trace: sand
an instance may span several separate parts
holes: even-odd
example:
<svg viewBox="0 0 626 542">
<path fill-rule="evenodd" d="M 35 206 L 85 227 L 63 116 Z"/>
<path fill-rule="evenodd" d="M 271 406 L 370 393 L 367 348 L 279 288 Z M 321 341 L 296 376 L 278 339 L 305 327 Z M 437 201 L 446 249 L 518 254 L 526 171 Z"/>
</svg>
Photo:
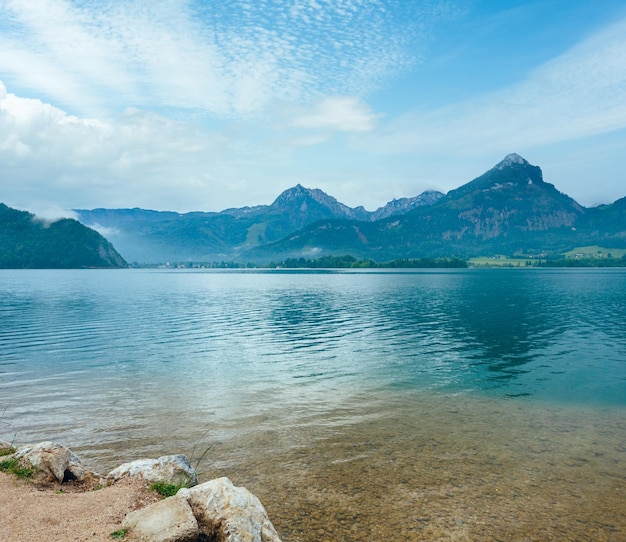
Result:
<svg viewBox="0 0 626 542">
<path fill-rule="evenodd" d="M 158 496 L 149 491 L 145 483 L 134 480 L 121 481 L 113 485 L 94 490 L 70 484 L 39 486 L 28 481 L 19 480 L 14 476 L 0 472 L 0 509 L 2 513 L 0 533 L 0 542 L 10 542 L 111 541 L 110 534 L 121 528 L 121 522 L 127 513 L 157 500 Z"/>
</svg>

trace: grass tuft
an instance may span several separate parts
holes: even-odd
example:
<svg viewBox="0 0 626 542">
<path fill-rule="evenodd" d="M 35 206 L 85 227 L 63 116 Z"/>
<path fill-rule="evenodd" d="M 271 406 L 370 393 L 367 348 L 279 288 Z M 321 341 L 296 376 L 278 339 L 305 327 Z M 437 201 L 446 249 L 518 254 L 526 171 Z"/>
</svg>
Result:
<svg viewBox="0 0 626 542">
<path fill-rule="evenodd" d="M 209 428 L 199 437 L 192 449 L 189 459 L 192 464 L 195 460 L 195 464 L 194 467 L 197 472 L 199 466 L 204 459 L 208 453 L 213 447 L 213 445 L 210 445 L 204 449 L 204 450 L 196 460 L 196 451 L 198 447 L 198 441 L 202 440 L 205 436 L 211 432 L 211 428 Z"/>
<path fill-rule="evenodd" d="M 110 537 L 113 539 L 122 539 L 128 534 L 129 530 L 128 528 L 124 528 L 110 533 Z"/>
<path fill-rule="evenodd" d="M 197 460 L 195 460 L 195 470 L 197 471 L 200 465 L 205 458 L 209 451 L 212 449 L 213 445 L 210 445 L 204 450 Z M 189 461 L 194 461 L 195 449 L 192 452 L 192 457 Z"/>
<path fill-rule="evenodd" d="M 0 457 L 9 455 L 13 454 L 16 450 L 16 448 L 12 446 L 8 448 L 4 448 L 0 449 Z"/>
<path fill-rule="evenodd" d="M 35 468 L 23 466 L 20 461 L 16 458 L 8 458 L 0 462 L 0 471 L 10 473 L 15 475 L 19 478 L 25 479 L 32 478 L 36 472 Z"/>
<path fill-rule="evenodd" d="M 153 482 L 149 487 L 150 490 L 155 492 L 164 497 L 170 497 L 174 495 L 182 488 L 187 487 L 186 485 L 180 485 L 164 482 Z"/>
</svg>

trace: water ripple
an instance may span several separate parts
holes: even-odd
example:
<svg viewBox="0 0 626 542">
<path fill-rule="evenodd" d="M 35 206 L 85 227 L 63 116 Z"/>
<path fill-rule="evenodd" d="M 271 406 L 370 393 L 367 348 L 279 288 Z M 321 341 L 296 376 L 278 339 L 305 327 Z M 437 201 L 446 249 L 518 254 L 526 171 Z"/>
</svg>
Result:
<svg viewBox="0 0 626 542">
<path fill-rule="evenodd" d="M 392 274 L 342 273 L 309 274 L 233 273 L 183 273 L 130 270 L 122 272 L 2 272 L 0 295 L 0 402 L 22 406 L 32 427 L 38 426 L 37 416 L 55 414 L 70 407 L 85 410 L 84 418 L 115 405 L 113 412 L 171 408 L 187 409 L 190 404 L 215 416 L 241 416 L 253 403 L 258 411 L 296 404 L 324 411 L 357 391 L 404 388 L 493 394 L 575 402 L 626 404 L 626 274 L 623 270 L 575 272 L 496 270 Z"/>
</svg>

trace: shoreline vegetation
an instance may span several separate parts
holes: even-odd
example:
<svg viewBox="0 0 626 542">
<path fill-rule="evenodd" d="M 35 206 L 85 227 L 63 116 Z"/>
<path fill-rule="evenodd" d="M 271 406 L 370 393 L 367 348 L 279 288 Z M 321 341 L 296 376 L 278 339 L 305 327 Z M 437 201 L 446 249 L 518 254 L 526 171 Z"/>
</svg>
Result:
<svg viewBox="0 0 626 542">
<path fill-rule="evenodd" d="M 587 247 L 562 255 L 547 255 L 527 257 L 498 255 L 485 257 L 474 257 L 467 259 L 456 257 L 426 258 L 402 258 L 380 263 L 370 259 L 358 259 L 351 255 L 334 256 L 328 255 L 313 259 L 301 257 L 297 258 L 289 258 L 276 262 L 272 261 L 268 264 L 244 263 L 231 261 L 211 262 L 168 262 L 164 264 L 131 264 L 130 268 L 195 269 L 451 269 L 474 268 L 559 268 L 626 267 L 626 249 L 603 249 L 599 247 Z"/>
</svg>

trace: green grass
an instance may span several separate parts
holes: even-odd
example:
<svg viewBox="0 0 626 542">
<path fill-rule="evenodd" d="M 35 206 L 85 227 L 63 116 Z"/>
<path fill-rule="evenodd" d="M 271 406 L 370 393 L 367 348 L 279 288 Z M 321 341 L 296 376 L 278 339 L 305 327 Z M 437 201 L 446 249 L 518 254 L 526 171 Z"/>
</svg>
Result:
<svg viewBox="0 0 626 542">
<path fill-rule="evenodd" d="M 258 223 L 258 224 L 254 224 L 248 229 L 245 244 L 248 245 L 255 246 L 261 243 L 265 235 L 267 223 Z"/>
<path fill-rule="evenodd" d="M 468 260 L 468 265 L 471 267 L 526 267 L 528 261 L 536 262 L 537 260 L 526 258 L 511 258 L 503 256 L 496 257 L 476 257 Z"/>
<path fill-rule="evenodd" d="M 19 478 L 25 479 L 32 478 L 36 472 L 35 468 L 23 466 L 17 458 L 8 458 L 0 462 L 0 471 L 8 473 L 13 474 Z"/>
<path fill-rule="evenodd" d="M 129 530 L 128 528 L 124 528 L 119 530 L 115 531 L 110 534 L 110 537 L 114 539 L 122 539 L 128 534 Z"/>
<path fill-rule="evenodd" d="M 597 258 L 599 259 L 608 258 L 610 253 L 612 258 L 622 258 L 626 253 L 626 249 L 609 248 L 594 245 L 594 246 L 577 247 L 563 254 L 567 258 L 575 258 L 579 257 L 588 258 Z"/>
<path fill-rule="evenodd" d="M 4 448 L 0 449 L 0 457 L 9 455 L 13 454 L 16 450 L 16 448 L 12 446 L 8 448 Z"/>
<path fill-rule="evenodd" d="M 174 495 L 182 488 L 187 487 L 186 485 L 179 485 L 170 483 L 162 482 L 153 482 L 149 487 L 150 490 L 155 492 L 164 497 L 170 497 Z"/>
</svg>

